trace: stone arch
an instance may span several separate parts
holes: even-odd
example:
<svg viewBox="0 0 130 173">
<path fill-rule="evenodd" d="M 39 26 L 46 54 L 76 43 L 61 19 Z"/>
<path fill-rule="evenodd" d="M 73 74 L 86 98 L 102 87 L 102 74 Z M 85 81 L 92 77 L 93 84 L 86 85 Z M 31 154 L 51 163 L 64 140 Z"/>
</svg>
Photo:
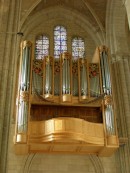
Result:
<svg viewBox="0 0 130 173">
<path fill-rule="evenodd" d="M 105 34 L 104 36 L 105 29 L 100 21 L 100 20 L 92 8 L 89 4 L 89 3 L 83 0 L 81 2 L 87 7 L 85 8 L 89 8 L 88 9 L 96 21 L 98 25 L 101 30 L 103 39 L 105 40 Z M 20 23 L 19 27 L 20 29 L 28 17 L 35 8 L 36 7 L 40 4 L 41 0 L 37 0 L 30 8 L 25 14 L 22 18 L 21 22 Z"/>
<path fill-rule="evenodd" d="M 99 157 L 97 156 L 90 155 L 89 157 L 94 167 L 95 171 L 95 173 L 104 173 L 104 169 L 101 161 Z"/>
<path fill-rule="evenodd" d="M 82 1 L 84 4 L 89 10 L 93 16 L 97 23 L 103 33 L 105 32 L 105 29 L 100 21 L 100 20 L 97 15 L 93 9 L 90 5 L 88 1 L 86 1 L 82 0 Z M 104 38 L 104 33 L 103 36 Z M 105 42 L 105 37 L 104 40 Z"/>
<path fill-rule="evenodd" d="M 31 30 L 39 24 L 41 23 L 41 18 L 43 22 L 47 20 L 52 20 L 54 17 L 55 16 L 55 20 L 59 18 L 65 18 L 67 20 L 72 21 L 72 20 L 79 25 L 85 29 L 91 36 L 97 45 L 104 44 L 104 39 L 105 35 L 104 34 L 100 29 L 98 30 L 97 31 L 96 27 L 91 24 L 89 18 L 88 18 L 80 13 L 73 10 L 68 9 L 62 6 L 58 6 L 54 7 L 51 7 L 42 11 L 37 12 L 35 15 L 27 16 L 26 20 L 25 21 L 21 27 L 20 30 L 26 34 L 24 35 L 28 35 Z M 54 15 L 55 13 L 56 15 Z"/>
<path fill-rule="evenodd" d="M 108 45 L 110 48 L 112 54 L 123 52 L 124 53 L 128 53 L 128 45 L 126 39 L 127 41 L 126 28 L 126 11 L 125 7 L 120 0 L 110 0 L 108 1 L 107 2 L 106 20 L 106 41 Z M 122 40 L 122 42 L 119 41 Z"/>
<path fill-rule="evenodd" d="M 36 1 L 25 14 L 22 18 L 19 25 L 19 29 L 21 29 L 21 28 L 29 15 L 34 9 L 41 1 L 42 0 L 36 0 Z"/>
<path fill-rule="evenodd" d="M 37 154 L 28 154 L 28 155 L 25 160 L 25 162 L 23 168 L 23 173 L 28 173 L 32 162 L 36 155 Z"/>
<path fill-rule="evenodd" d="M 39 170 L 42 171 L 48 168 L 50 172 L 52 171 L 53 173 L 53 169 L 60 172 L 64 172 L 75 171 L 70 169 L 73 164 L 73 168 L 71 169 L 77 169 L 81 170 L 78 172 L 85 172 L 83 171 L 89 172 L 89 171 L 93 173 L 104 173 L 104 169 L 101 162 L 99 157 L 91 155 L 86 156 L 82 155 L 83 156 L 73 155 L 59 155 L 41 154 L 29 154 L 26 159 L 23 169 L 23 173 L 29 173 L 32 171 L 34 171 L 36 165 L 43 165 L 42 162 L 45 164 L 49 165 L 50 167 L 44 166 Z M 61 167 L 62 168 L 58 167 L 57 162 L 60 166 L 61 164 Z M 51 170 L 50 166 L 51 167 L 53 168 Z M 80 169 L 84 168 L 83 169 L 83 170 Z"/>
</svg>

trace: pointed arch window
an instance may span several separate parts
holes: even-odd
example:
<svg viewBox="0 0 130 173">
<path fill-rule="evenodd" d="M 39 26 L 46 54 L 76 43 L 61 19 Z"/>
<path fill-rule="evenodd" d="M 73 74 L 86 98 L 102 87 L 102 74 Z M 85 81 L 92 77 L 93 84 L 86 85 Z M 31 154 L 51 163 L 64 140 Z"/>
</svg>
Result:
<svg viewBox="0 0 130 173">
<path fill-rule="evenodd" d="M 65 27 L 61 26 L 56 26 L 54 29 L 54 56 L 55 58 L 59 58 L 59 55 L 62 53 L 67 51 L 67 32 Z"/>
<path fill-rule="evenodd" d="M 36 37 L 35 48 L 35 58 L 38 59 L 43 59 L 43 57 L 49 55 L 49 38 L 45 35 L 41 35 Z"/>
<path fill-rule="evenodd" d="M 74 37 L 72 40 L 72 57 L 75 59 L 79 58 L 83 58 L 85 55 L 85 45 L 84 40 L 80 37 Z"/>
</svg>

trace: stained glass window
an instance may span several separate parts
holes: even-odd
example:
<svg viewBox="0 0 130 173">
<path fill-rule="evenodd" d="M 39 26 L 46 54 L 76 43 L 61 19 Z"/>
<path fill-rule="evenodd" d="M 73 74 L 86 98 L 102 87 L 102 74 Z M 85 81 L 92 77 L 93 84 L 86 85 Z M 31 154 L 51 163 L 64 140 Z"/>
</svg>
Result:
<svg viewBox="0 0 130 173">
<path fill-rule="evenodd" d="M 72 40 L 72 55 L 74 59 L 81 58 L 83 58 L 85 55 L 85 47 L 84 40 L 80 37 L 74 37 Z"/>
<path fill-rule="evenodd" d="M 43 57 L 49 55 L 49 38 L 48 37 L 44 35 L 41 35 L 36 38 L 35 49 L 35 55 L 36 59 L 43 59 Z"/>
<path fill-rule="evenodd" d="M 67 51 L 67 34 L 66 29 L 62 26 L 56 26 L 54 29 L 54 56 L 55 58 L 59 58 L 59 55 L 62 53 Z"/>
</svg>

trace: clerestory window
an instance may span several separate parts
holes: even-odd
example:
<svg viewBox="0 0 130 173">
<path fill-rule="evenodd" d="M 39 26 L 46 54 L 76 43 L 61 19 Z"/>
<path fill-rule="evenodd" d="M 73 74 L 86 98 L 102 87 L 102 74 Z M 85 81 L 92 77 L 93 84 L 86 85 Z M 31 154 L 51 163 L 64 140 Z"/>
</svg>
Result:
<svg viewBox="0 0 130 173">
<path fill-rule="evenodd" d="M 74 37 L 72 40 L 72 56 L 74 59 L 81 58 L 85 57 L 85 47 L 84 40 L 80 37 Z"/>
<path fill-rule="evenodd" d="M 64 52 L 67 52 L 67 32 L 65 27 L 61 26 L 56 26 L 54 29 L 54 56 L 55 58 L 59 58 L 59 55 Z"/>
<path fill-rule="evenodd" d="M 54 52 L 54 56 L 55 58 L 59 58 L 60 54 L 66 52 L 67 52 L 67 46 L 71 46 L 72 51 L 72 55 L 73 59 L 84 58 L 85 56 L 85 44 L 84 39 L 78 36 L 73 37 L 71 45 L 67 45 L 67 31 L 65 27 L 59 25 L 54 28 L 53 36 L 54 38 L 54 49 L 53 47 Z M 45 56 L 50 55 L 49 48 L 50 50 L 50 46 L 49 37 L 45 35 L 39 35 L 36 37 L 35 48 L 35 58 L 38 59 L 43 59 L 44 57 Z"/>
<path fill-rule="evenodd" d="M 49 38 L 45 35 L 41 35 L 36 37 L 35 50 L 35 58 L 38 59 L 43 59 L 45 55 L 46 56 L 49 55 Z"/>
</svg>

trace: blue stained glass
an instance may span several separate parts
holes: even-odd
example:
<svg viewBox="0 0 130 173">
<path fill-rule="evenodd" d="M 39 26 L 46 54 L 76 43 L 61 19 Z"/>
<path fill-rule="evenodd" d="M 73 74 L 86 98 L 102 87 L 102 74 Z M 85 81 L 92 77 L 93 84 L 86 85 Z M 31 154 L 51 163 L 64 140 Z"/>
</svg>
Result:
<svg viewBox="0 0 130 173">
<path fill-rule="evenodd" d="M 55 58 L 59 58 L 59 55 L 62 53 L 67 51 L 67 34 L 66 29 L 62 26 L 56 26 L 54 29 L 54 56 Z"/>
<path fill-rule="evenodd" d="M 83 58 L 85 54 L 85 47 L 84 40 L 83 39 L 79 37 L 75 37 L 74 39 L 73 37 L 72 44 L 72 54 L 73 58 L 77 59 L 78 58 Z"/>
<path fill-rule="evenodd" d="M 35 58 L 37 59 L 41 59 L 45 56 L 49 55 L 49 38 L 48 37 L 44 35 L 41 35 L 36 38 L 35 47 Z"/>
</svg>

